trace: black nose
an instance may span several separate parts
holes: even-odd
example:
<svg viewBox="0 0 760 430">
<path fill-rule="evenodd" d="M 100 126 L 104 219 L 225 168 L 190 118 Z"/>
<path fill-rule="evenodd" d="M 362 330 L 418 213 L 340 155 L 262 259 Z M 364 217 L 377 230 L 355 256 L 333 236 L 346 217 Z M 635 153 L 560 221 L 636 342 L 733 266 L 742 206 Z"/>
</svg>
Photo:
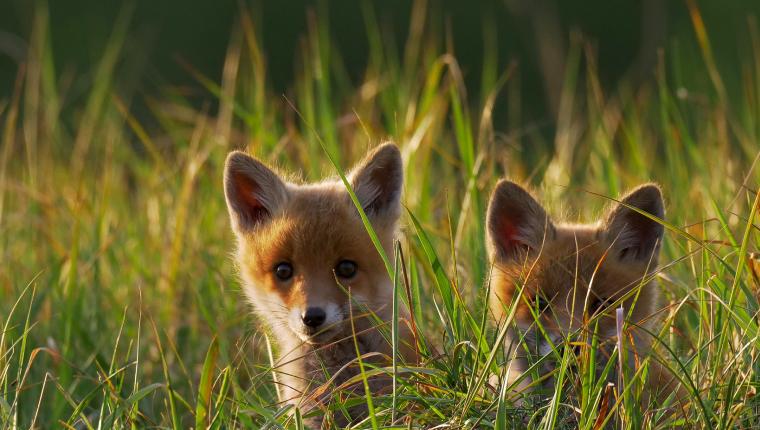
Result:
<svg viewBox="0 0 760 430">
<path fill-rule="evenodd" d="M 316 307 L 309 307 L 302 315 L 302 320 L 305 325 L 312 328 L 316 328 L 320 326 L 325 321 L 326 317 L 326 313 L 322 308 Z"/>
</svg>

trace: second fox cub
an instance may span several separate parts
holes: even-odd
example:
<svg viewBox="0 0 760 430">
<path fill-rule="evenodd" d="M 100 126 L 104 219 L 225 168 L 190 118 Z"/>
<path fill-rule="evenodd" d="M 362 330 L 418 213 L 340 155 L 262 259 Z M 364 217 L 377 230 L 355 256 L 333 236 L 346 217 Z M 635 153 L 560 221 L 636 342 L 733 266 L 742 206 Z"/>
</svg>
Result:
<svg viewBox="0 0 760 430">
<path fill-rule="evenodd" d="M 392 313 L 393 287 L 381 258 L 373 245 L 356 208 L 341 181 L 325 181 L 313 184 L 299 184 L 287 181 L 260 162 L 242 152 L 233 152 L 228 157 L 225 169 L 224 188 L 233 229 L 237 237 L 237 260 L 246 295 L 258 315 L 275 336 L 280 351 L 275 369 L 282 399 L 312 412 L 337 387 L 352 389 L 350 380 L 358 374 L 357 351 L 368 361 L 381 362 L 392 353 L 390 341 L 379 332 L 375 318 L 389 330 Z M 399 215 L 403 176 L 400 153 L 393 144 L 385 144 L 376 149 L 349 175 L 349 180 L 386 253 L 391 254 Z M 402 321 L 399 325 L 400 347 L 410 357 L 413 343 L 408 327 Z M 386 387 L 389 378 L 370 378 L 370 388 L 375 395 Z M 363 414 L 360 406 L 348 410 L 348 417 L 338 418 L 339 423 Z M 322 418 L 318 416 L 307 421 L 312 426 L 319 426 Z M 402 309 L 398 311 L 403 319 L 408 314 Z"/>
<path fill-rule="evenodd" d="M 583 325 L 590 318 L 599 317 L 598 337 L 608 342 L 617 337 L 615 308 L 622 307 L 632 335 L 626 340 L 630 367 L 634 366 L 637 355 L 646 355 L 651 349 L 650 336 L 643 329 L 650 329 L 658 307 L 659 291 L 653 280 L 664 230 L 662 225 L 630 207 L 663 219 L 664 209 L 660 189 L 654 184 L 641 185 L 619 200 L 598 223 L 583 225 L 555 223 L 530 193 L 515 183 L 503 179 L 492 194 L 487 216 L 488 248 L 493 266 L 491 281 L 490 309 L 497 319 L 503 322 L 514 308 L 513 323 L 506 333 L 510 356 L 505 383 L 514 384 L 517 391 L 529 390 L 533 383 L 523 373 L 528 370 L 530 357 L 542 357 L 562 348 L 571 334 L 580 330 L 594 331 L 593 324 Z M 648 396 L 666 378 L 658 364 L 651 363 Z M 543 366 L 541 374 L 548 374 L 553 369 L 551 364 Z"/>
</svg>

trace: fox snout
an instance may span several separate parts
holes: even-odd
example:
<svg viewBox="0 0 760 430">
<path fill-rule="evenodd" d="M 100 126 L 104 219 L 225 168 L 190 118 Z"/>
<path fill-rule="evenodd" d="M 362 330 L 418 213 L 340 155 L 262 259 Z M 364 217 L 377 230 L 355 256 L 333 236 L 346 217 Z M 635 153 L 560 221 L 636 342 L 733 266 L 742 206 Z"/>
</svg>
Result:
<svg viewBox="0 0 760 430">
<path fill-rule="evenodd" d="M 326 313 L 323 308 L 319 307 L 309 307 L 303 312 L 301 317 L 304 325 L 310 328 L 315 329 L 319 328 L 323 324 L 326 319 Z"/>
<path fill-rule="evenodd" d="M 289 322 L 290 329 L 303 341 L 310 343 L 322 343 L 331 340 L 339 331 L 339 325 L 344 319 L 341 311 L 341 307 L 334 303 L 329 302 L 317 304 L 309 303 L 291 308 Z"/>
</svg>

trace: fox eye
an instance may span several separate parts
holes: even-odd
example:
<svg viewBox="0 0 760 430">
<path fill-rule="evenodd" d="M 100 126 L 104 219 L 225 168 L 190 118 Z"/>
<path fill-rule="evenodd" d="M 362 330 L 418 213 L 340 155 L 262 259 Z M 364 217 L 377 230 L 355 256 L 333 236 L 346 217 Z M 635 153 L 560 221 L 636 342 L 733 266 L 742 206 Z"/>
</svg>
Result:
<svg viewBox="0 0 760 430">
<path fill-rule="evenodd" d="M 281 262 L 276 265 L 274 271 L 275 275 L 279 280 L 284 281 L 289 280 L 293 275 L 293 268 L 291 264 L 286 262 Z"/>
<path fill-rule="evenodd" d="M 342 278 L 348 279 L 353 277 L 356 273 L 358 267 L 356 263 L 352 261 L 348 260 L 342 260 L 335 266 L 334 271 L 336 275 Z"/>
<path fill-rule="evenodd" d="M 547 310 L 550 304 L 549 301 L 542 297 L 537 295 L 534 299 L 534 305 L 536 309 L 537 309 L 539 313 L 542 313 Z"/>
<path fill-rule="evenodd" d="M 588 305 L 588 313 L 591 315 L 595 314 L 599 311 L 602 306 L 602 304 L 606 302 L 607 300 L 606 298 L 596 297 L 591 300 Z"/>
</svg>

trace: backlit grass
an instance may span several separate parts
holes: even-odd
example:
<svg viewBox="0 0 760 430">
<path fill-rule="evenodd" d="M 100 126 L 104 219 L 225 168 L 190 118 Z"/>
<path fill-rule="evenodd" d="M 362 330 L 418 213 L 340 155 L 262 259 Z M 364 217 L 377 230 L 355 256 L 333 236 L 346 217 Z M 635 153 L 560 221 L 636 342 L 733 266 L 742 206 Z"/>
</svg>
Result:
<svg viewBox="0 0 760 430">
<path fill-rule="evenodd" d="M 760 42 L 754 34 L 742 76 L 722 76 L 710 51 L 709 34 L 692 5 L 697 57 L 665 50 L 653 83 L 604 88 L 597 78 L 593 50 L 580 37 L 573 40 L 557 126 L 520 121 L 525 95 L 519 93 L 520 67 L 513 65 L 500 70 L 493 51 L 484 50 L 481 89 L 467 88 L 454 54 L 446 50 L 445 36 L 417 2 L 412 15 L 413 28 L 402 52 L 395 51 L 369 6 L 364 13 L 369 42 L 369 64 L 359 82 L 349 79 L 324 21 L 315 15 L 301 45 L 297 78 L 285 96 L 271 90 L 256 27 L 247 10 L 232 30 L 221 83 L 185 65 L 205 103 L 166 83 L 138 93 L 121 88 L 119 67 L 131 59 L 121 50 L 128 37 L 129 9 L 118 20 L 98 65 L 73 77 L 60 73 L 53 61 L 46 9 L 38 7 L 27 62 L 19 71 L 12 98 L 0 101 L 0 424 L 3 428 L 298 427 L 298 417 L 278 404 L 270 370 L 273 345 L 247 310 L 230 256 L 233 245 L 222 189 L 222 168 L 227 151 L 240 148 L 311 180 L 338 173 L 380 141 L 391 139 L 401 146 L 406 170 L 403 228 L 396 254 L 386 257 L 400 300 L 410 301 L 424 362 L 416 368 L 398 364 L 395 392 L 372 399 L 374 414 L 355 428 L 389 427 L 404 428 L 523 428 L 654 428 L 661 427 L 748 428 L 760 425 L 758 400 L 760 333 L 758 310 L 760 263 L 749 255 L 760 247 L 757 216 L 760 175 Z M 553 214 L 587 221 L 626 188 L 651 179 L 662 185 L 668 207 L 660 277 L 664 300 L 655 359 L 673 371 L 688 393 L 688 405 L 636 407 L 648 361 L 623 381 L 627 389 L 618 393 L 591 377 L 596 359 L 590 347 L 579 356 L 557 353 L 559 389 L 514 404 L 507 387 L 488 388 L 488 379 L 504 362 L 498 340 L 503 333 L 485 312 L 488 266 L 484 242 L 484 220 L 489 191 L 504 176 L 529 183 L 542 194 Z M 741 97 L 729 96 L 723 81 L 741 82 Z"/>
</svg>

